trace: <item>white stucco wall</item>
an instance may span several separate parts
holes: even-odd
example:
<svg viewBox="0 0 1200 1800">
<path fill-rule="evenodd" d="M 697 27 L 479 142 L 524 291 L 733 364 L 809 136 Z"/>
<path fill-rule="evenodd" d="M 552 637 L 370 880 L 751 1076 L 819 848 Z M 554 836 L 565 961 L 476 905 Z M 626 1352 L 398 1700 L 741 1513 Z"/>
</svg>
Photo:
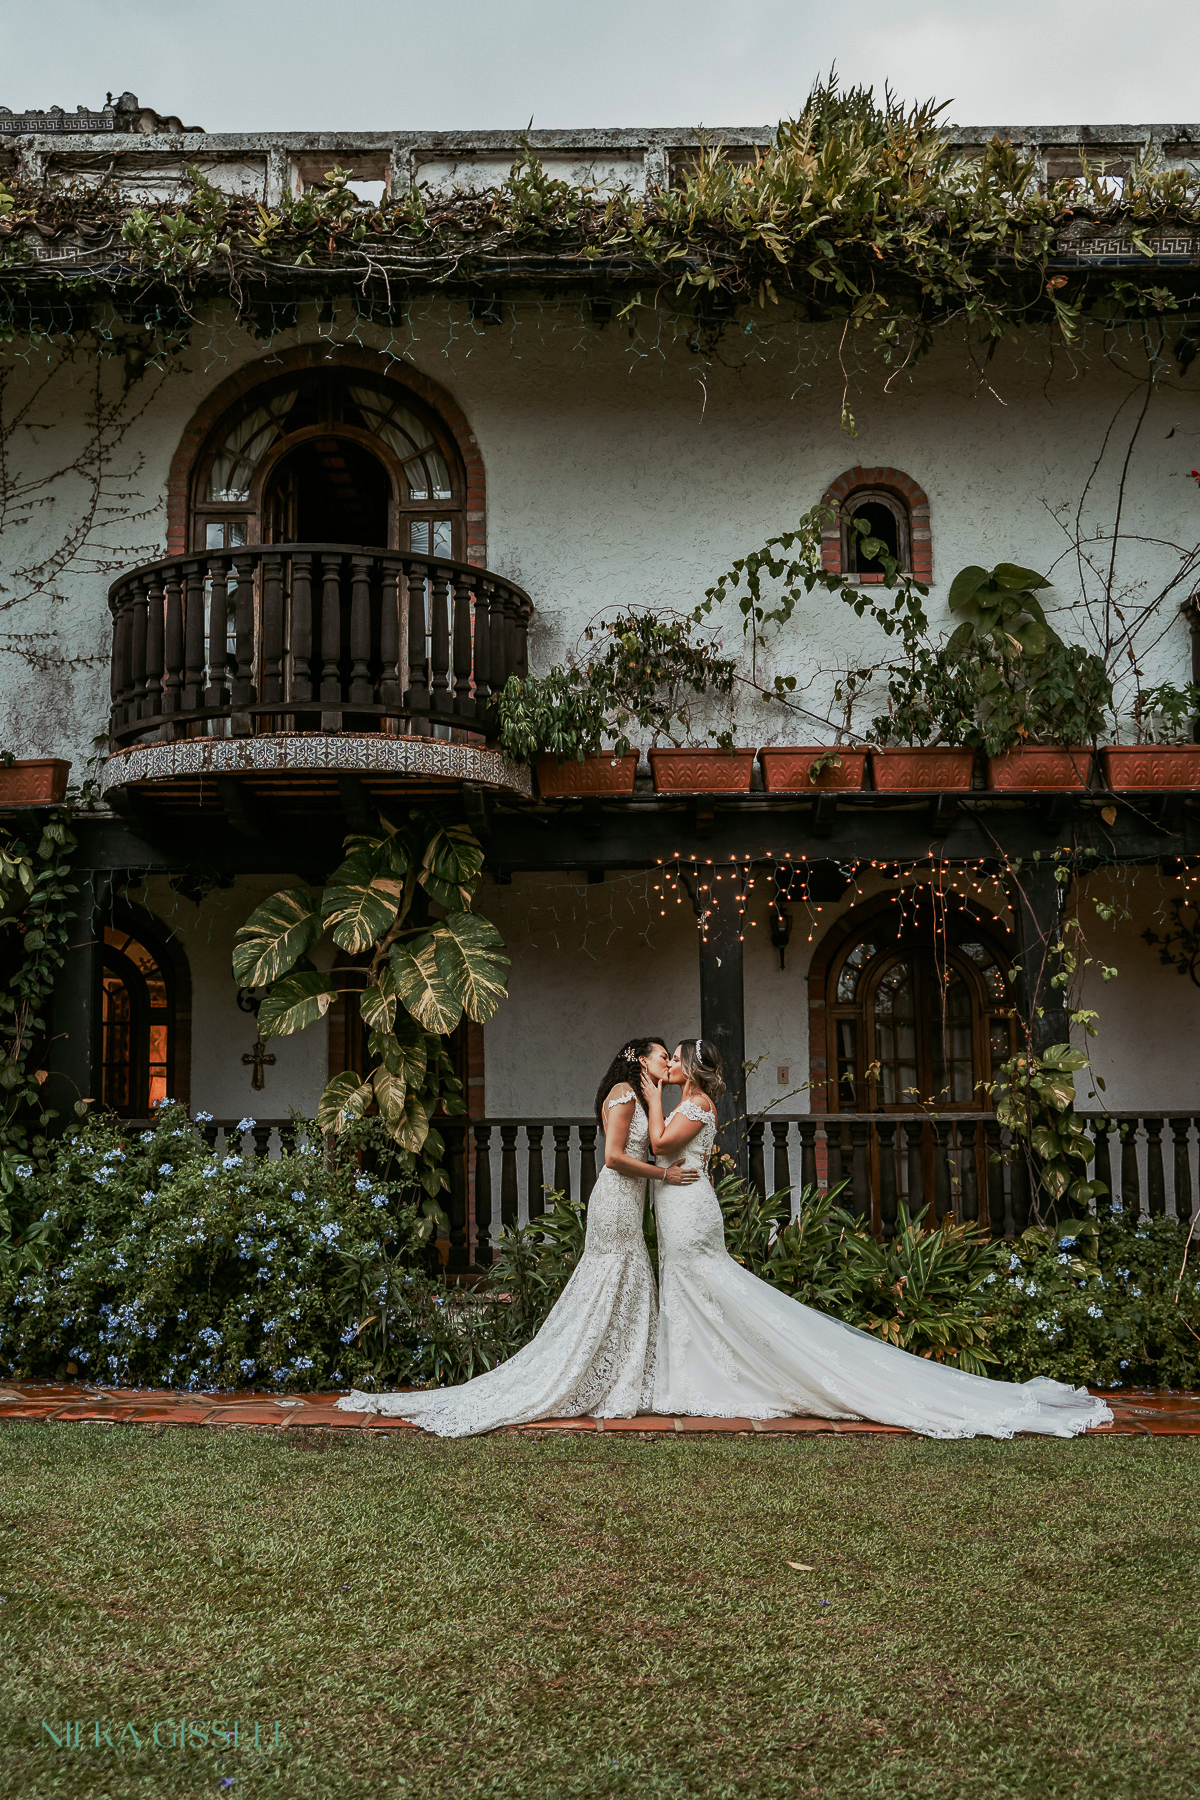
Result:
<svg viewBox="0 0 1200 1800">
<path fill-rule="evenodd" d="M 454 395 L 475 433 L 488 475 L 488 563 L 528 587 L 537 608 L 532 654 L 541 663 L 573 650 L 587 621 L 618 605 L 689 609 L 731 561 L 791 524 L 848 466 L 897 466 L 923 485 L 931 500 L 935 583 L 931 611 L 944 620 L 947 582 L 963 564 L 1011 559 L 1057 574 L 1060 607 L 1079 600 L 1065 530 L 1129 380 L 1092 354 L 1048 368 L 1045 345 L 1033 337 L 999 351 L 982 383 L 957 344 L 947 343 L 884 394 L 885 370 L 869 363 L 851 385 L 858 438 L 840 431 L 841 383 L 833 337 L 755 321 L 752 336 L 731 330 L 713 359 L 702 362 L 681 343 L 582 324 L 577 308 L 523 301 L 500 327 L 474 328 L 461 310 L 434 300 L 413 305 L 408 327 L 333 329 L 368 346 L 389 344 Z M 265 360 L 263 343 L 221 321 L 202 321 L 172 367 L 133 381 L 100 466 L 88 430 L 96 373 L 86 353 L 10 358 L 8 472 L 27 492 L 8 496 L 0 523 L 0 686 L 14 751 L 71 756 L 78 774 L 105 722 L 109 639 L 106 587 L 118 572 L 164 551 L 166 472 L 193 411 L 237 367 Z M 1127 607 L 1150 592 L 1170 560 L 1151 540 L 1196 541 L 1196 492 L 1187 472 L 1200 460 L 1200 363 L 1153 399 L 1126 485 L 1127 521 L 1138 536 L 1119 569 Z M 760 673 L 795 672 L 814 721 L 744 702 L 738 726 L 745 742 L 822 740 L 834 672 L 882 653 L 889 644 L 834 600 L 810 596 L 760 660 Z M 1168 607 L 1166 637 L 1144 664 L 1146 674 L 1187 675 L 1187 631 Z M 1093 482 L 1083 528 L 1110 523 L 1119 465 L 1114 457 Z M 106 403 L 120 398 L 125 364 L 116 359 L 100 372 Z M 314 310 L 272 348 L 318 340 Z M 731 648 L 741 645 L 740 620 L 731 608 L 724 635 Z M 1080 612 L 1060 622 L 1069 636 L 1085 635 Z M 76 552 L 64 562 L 53 554 L 70 539 Z"/>
<path fill-rule="evenodd" d="M 192 987 L 191 1111 L 206 1110 L 218 1118 L 287 1118 L 293 1111 L 312 1116 L 328 1076 L 328 1029 L 323 1021 L 294 1036 L 269 1040 L 268 1051 L 277 1061 L 265 1070 L 265 1086 L 260 1092 L 252 1089 L 252 1070 L 241 1061 L 258 1039 L 255 1017 L 238 1009 L 231 960 L 236 932 L 263 898 L 280 887 L 295 885 L 295 876 L 239 877 L 229 889 L 213 889 L 198 906 L 174 892 L 165 878 L 154 878 L 130 897 L 140 901 L 171 930 L 188 961 Z M 319 968 L 329 965 L 328 945 L 318 947 L 312 958 Z"/>
</svg>

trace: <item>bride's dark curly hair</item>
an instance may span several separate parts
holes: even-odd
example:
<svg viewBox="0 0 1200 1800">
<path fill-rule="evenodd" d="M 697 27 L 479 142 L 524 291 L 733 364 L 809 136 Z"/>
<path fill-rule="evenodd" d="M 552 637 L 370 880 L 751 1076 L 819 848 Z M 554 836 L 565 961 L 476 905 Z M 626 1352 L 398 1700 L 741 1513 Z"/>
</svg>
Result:
<svg viewBox="0 0 1200 1800">
<path fill-rule="evenodd" d="M 602 1113 L 603 1105 L 611 1090 L 620 1083 L 629 1085 L 640 1102 L 643 1098 L 641 1090 L 639 1061 L 657 1045 L 670 1055 L 665 1038 L 657 1034 L 628 1039 L 612 1060 L 602 1079 L 596 1094 L 595 1115 L 602 1130 L 604 1123 Z"/>
<path fill-rule="evenodd" d="M 680 1061 L 685 1075 L 709 1097 L 715 1105 L 726 1089 L 721 1056 L 715 1045 L 710 1040 L 684 1040 L 680 1046 Z"/>
</svg>

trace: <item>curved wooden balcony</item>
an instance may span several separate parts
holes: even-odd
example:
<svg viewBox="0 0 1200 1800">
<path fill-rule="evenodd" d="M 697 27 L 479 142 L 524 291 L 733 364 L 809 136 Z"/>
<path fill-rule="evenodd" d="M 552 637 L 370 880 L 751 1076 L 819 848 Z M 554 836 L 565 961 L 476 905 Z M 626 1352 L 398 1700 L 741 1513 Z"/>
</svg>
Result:
<svg viewBox="0 0 1200 1800">
<path fill-rule="evenodd" d="M 533 603 L 520 587 L 486 570 L 450 560 L 358 546 L 300 543 L 252 546 L 178 556 L 130 570 L 112 585 L 108 599 L 113 619 L 110 748 L 187 738 L 342 732 L 493 738 L 496 730 L 489 702 L 511 675 L 526 673 L 526 636 Z"/>
</svg>

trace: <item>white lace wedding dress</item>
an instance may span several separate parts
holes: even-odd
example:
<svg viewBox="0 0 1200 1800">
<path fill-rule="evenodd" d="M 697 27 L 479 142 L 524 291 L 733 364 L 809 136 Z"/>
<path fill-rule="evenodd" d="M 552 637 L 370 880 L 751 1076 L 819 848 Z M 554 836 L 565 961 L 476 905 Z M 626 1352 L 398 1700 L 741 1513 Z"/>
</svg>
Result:
<svg viewBox="0 0 1200 1800">
<path fill-rule="evenodd" d="M 627 1417 L 649 1411 L 653 1391 L 657 1312 L 654 1276 L 642 1231 L 644 1179 L 603 1169 L 590 1195 L 584 1253 L 536 1338 L 506 1362 L 458 1387 L 409 1393 L 372 1394 L 355 1390 L 337 1400 L 339 1409 L 397 1415 L 444 1437 L 466 1436 L 542 1419 L 589 1415 L 601 1418 Z M 612 1095 L 605 1107 L 633 1105 L 626 1150 L 631 1159 L 649 1161 L 648 1121 L 631 1088 Z"/>
<path fill-rule="evenodd" d="M 799 1415 L 894 1424 L 934 1438 L 1009 1437 L 1019 1431 L 1069 1437 L 1112 1419 L 1111 1409 L 1082 1389 L 1041 1377 L 1019 1385 L 978 1376 L 916 1356 L 804 1305 L 750 1274 L 726 1252 L 720 1205 L 706 1172 L 716 1130 L 710 1113 L 689 1101 L 676 1110 L 701 1123 L 700 1133 L 670 1159 L 701 1172 L 699 1183 L 656 1189 L 660 1301 L 654 1409 L 657 1414 L 757 1418 Z"/>
</svg>

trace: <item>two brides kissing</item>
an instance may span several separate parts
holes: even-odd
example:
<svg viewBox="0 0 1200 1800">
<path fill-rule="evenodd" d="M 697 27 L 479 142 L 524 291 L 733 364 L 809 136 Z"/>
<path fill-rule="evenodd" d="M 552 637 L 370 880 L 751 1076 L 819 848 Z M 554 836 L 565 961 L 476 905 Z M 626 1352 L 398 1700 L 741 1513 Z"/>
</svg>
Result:
<svg viewBox="0 0 1200 1800">
<path fill-rule="evenodd" d="M 589 1198 L 584 1253 L 537 1336 L 508 1361 L 454 1389 L 377 1395 L 354 1391 L 337 1402 L 342 1409 L 397 1415 L 444 1437 L 466 1436 L 555 1417 L 623 1418 L 647 1413 L 757 1419 L 798 1416 L 899 1425 L 936 1438 L 1010 1437 L 1018 1430 L 1068 1438 L 1112 1418 L 1109 1407 L 1086 1391 L 1042 1377 L 1018 1385 L 981 1377 L 913 1355 L 788 1297 L 744 1269 L 726 1252 L 720 1206 L 707 1170 L 717 1128 L 716 1104 L 725 1088 L 719 1054 L 707 1040 L 685 1040 L 670 1056 L 662 1038 L 629 1039 L 610 1064 L 597 1093 L 596 1115 L 604 1134 L 604 1167 Z M 646 1183 L 653 1184 L 659 1262 L 658 1291 L 641 1224 Z M 680 1102 L 665 1116 L 662 1087 L 681 1088 Z"/>
</svg>

